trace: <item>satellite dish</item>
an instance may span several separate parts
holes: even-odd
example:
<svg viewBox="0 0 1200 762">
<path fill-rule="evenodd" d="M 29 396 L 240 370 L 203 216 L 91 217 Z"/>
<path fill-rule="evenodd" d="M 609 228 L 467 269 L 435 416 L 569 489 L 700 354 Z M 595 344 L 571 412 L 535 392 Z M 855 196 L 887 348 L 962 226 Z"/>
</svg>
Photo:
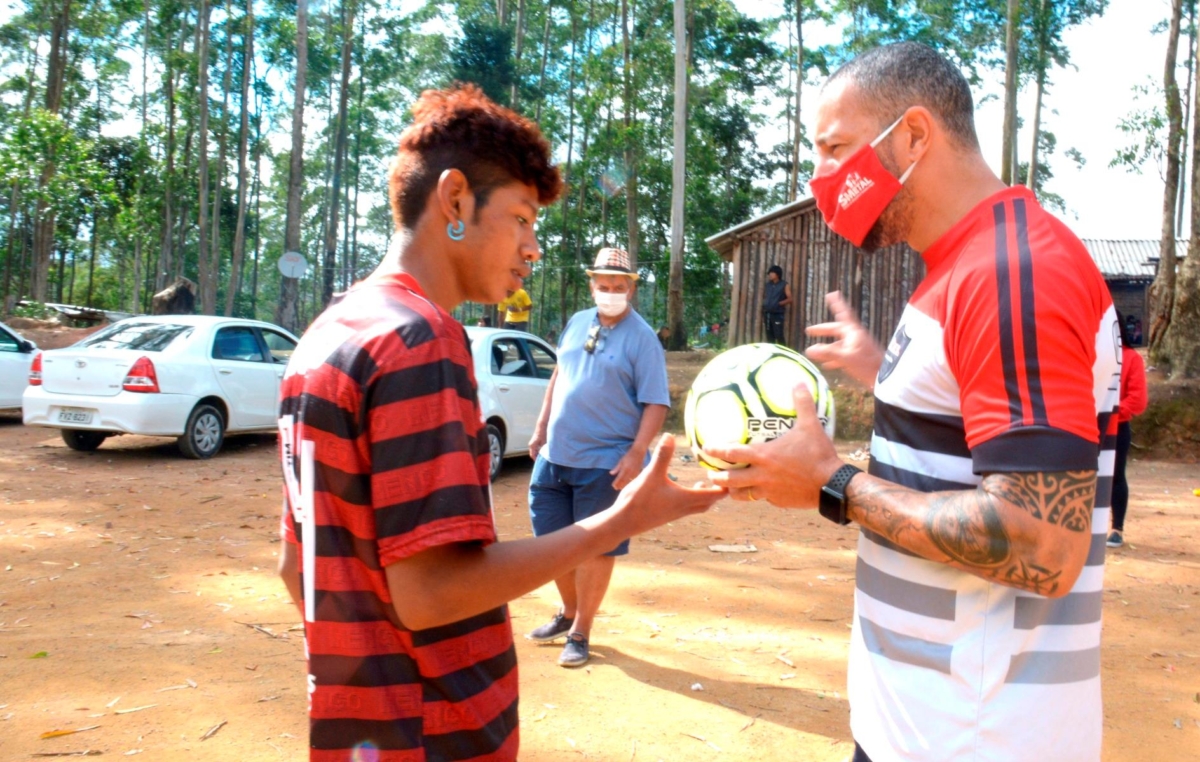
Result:
<svg viewBox="0 0 1200 762">
<path fill-rule="evenodd" d="M 307 270 L 307 261 L 301 253 L 293 251 L 284 253 L 278 260 L 278 268 L 285 277 L 296 279 L 303 277 Z"/>
</svg>

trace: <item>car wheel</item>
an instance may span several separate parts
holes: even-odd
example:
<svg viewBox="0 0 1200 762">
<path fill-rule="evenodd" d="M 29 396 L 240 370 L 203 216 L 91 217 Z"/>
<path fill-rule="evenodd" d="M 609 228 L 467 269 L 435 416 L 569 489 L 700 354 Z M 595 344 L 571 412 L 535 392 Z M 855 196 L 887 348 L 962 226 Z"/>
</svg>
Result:
<svg viewBox="0 0 1200 762">
<path fill-rule="evenodd" d="M 61 433 L 63 441 L 70 449 L 83 452 L 90 452 L 95 450 L 110 436 L 104 432 L 85 430 L 63 429 Z"/>
<path fill-rule="evenodd" d="M 486 427 L 490 456 L 490 477 L 493 482 L 500 472 L 503 461 L 505 444 L 503 435 L 498 427 L 489 423 Z"/>
<path fill-rule="evenodd" d="M 189 416 L 185 429 L 185 433 L 177 439 L 179 448 L 184 457 L 191 459 L 209 459 L 218 452 L 223 442 L 224 430 L 224 420 L 219 410 L 211 405 L 201 404 L 194 409 Z"/>
</svg>

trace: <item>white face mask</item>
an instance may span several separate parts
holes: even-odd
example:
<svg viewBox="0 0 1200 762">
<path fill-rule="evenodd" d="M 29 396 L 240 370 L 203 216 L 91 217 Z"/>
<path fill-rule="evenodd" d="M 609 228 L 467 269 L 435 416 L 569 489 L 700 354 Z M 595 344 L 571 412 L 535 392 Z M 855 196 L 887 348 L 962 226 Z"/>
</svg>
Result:
<svg viewBox="0 0 1200 762">
<path fill-rule="evenodd" d="M 594 291 L 594 299 L 599 313 L 607 317 L 615 317 L 620 315 L 626 310 L 628 303 L 628 294 Z"/>
</svg>

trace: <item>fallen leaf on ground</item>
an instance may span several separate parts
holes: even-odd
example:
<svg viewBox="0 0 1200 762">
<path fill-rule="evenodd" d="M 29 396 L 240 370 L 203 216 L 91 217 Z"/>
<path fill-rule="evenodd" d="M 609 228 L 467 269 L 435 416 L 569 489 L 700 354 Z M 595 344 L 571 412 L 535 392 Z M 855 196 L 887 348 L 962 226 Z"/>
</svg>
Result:
<svg viewBox="0 0 1200 762">
<path fill-rule="evenodd" d="M 206 740 L 214 735 L 223 727 L 227 724 L 227 720 L 223 720 L 211 728 L 202 735 L 199 740 Z"/>
<path fill-rule="evenodd" d="M 70 735 L 95 729 L 101 727 L 98 725 L 94 725 L 75 729 L 61 730 L 53 730 L 42 733 L 39 737 L 42 739 L 46 739 Z"/>
</svg>

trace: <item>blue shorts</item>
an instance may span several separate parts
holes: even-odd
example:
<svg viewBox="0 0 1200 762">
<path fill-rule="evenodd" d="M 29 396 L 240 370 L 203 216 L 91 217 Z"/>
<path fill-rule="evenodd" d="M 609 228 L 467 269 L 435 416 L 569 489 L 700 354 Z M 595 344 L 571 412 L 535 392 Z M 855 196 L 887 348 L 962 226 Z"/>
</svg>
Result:
<svg viewBox="0 0 1200 762">
<path fill-rule="evenodd" d="M 565 528 L 606 509 L 614 504 L 619 493 L 613 486 L 614 476 L 602 468 L 578 468 L 556 465 L 539 455 L 534 465 L 530 483 L 529 500 L 531 521 L 535 536 L 540 536 Z M 605 556 L 620 556 L 628 553 L 630 542 L 626 539 Z"/>
</svg>

